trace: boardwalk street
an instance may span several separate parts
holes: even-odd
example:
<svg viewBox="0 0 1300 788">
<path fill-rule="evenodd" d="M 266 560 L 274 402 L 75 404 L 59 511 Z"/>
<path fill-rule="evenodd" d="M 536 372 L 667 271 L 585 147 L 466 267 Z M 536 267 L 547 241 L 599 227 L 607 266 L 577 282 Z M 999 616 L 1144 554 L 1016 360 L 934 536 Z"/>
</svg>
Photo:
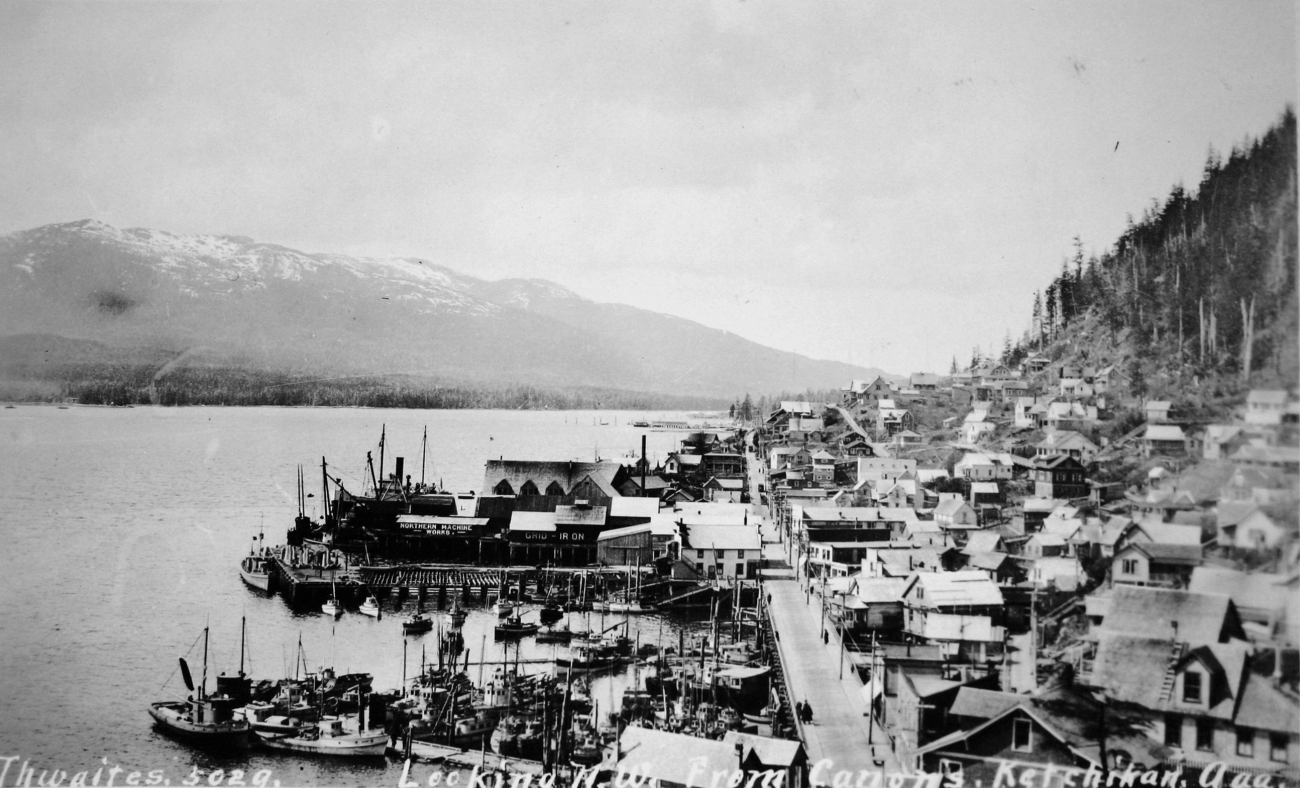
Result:
<svg viewBox="0 0 1300 788">
<path fill-rule="evenodd" d="M 899 771 L 899 764 L 887 745 L 871 746 L 869 740 L 884 741 L 883 730 L 872 735 L 869 708 L 862 695 L 863 685 L 853 670 L 843 671 L 841 664 L 843 657 L 837 635 L 829 644 L 822 641 L 816 607 L 786 564 L 784 549 L 775 526 L 761 516 L 761 506 L 755 505 L 764 539 L 764 557 L 771 568 L 764 572 L 764 588 L 771 596 L 770 615 L 778 636 L 781 657 L 794 699 L 811 704 L 814 716 L 811 724 L 800 724 L 800 733 L 813 763 L 828 761 L 830 770 L 859 772 L 883 767 L 890 771 Z M 752 499 L 758 502 L 759 466 L 750 456 Z"/>
</svg>

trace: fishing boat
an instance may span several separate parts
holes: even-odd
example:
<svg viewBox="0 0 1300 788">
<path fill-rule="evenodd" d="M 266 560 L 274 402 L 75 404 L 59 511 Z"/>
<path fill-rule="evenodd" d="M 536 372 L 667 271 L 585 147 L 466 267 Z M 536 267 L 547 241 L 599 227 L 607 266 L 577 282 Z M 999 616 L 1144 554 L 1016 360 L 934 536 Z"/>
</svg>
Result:
<svg viewBox="0 0 1300 788">
<path fill-rule="evenodd" d="M 531 713 L 515 713 L 502 718 L 490 737 L 490 743 L 493 751 L 500 755 L 507 757 L 541 761 L 543 755 L 544 729 L 541 720 L 538 715 Z"/>
<path fill-rule="evenodd" d="M 346 730 L 342 718 L 331 718 L 306 726 L 292 734 L 284 734 L 261 730 L 256 731 L 256 741 L 264 747 L 307 754 L 335 756 L 368 757 L 383 757 L 388 741 L 388 734 L 383 730 Z"/>
<path fill-rule="evenodd" d="M 462 628 L 468 618 L 468 612 L 461 607 L 459 599 L 453 601 L 453 607 L 450 614 L 451 618 L 451 624 L 453 628 Z"/>
<path fill-rule="evenodd" d="M 380 606 L 375 596 L 371 595 L 364 600 L 358 611 L 364 615 L 378 618 L 381 614 Z"/>
<path fill-rule="evenodd" d="M 541 629 L 541 624 L 537 622 L 524 622 L 518 614 L 497 623 L 494 631 L 496 639 L 519 638 L 536 633 Z"/>
<path fill-rule="evenodd" d="M 250 549 L 249 555 L 243 558 L 240 565 L 240 574 L 243 581 L 251 587 L 264 592 L 270 592 L 270 574 L 271 556 L 269 552 L 261 543 L 265 536 L 260 532 Z"/>
<path fill-rule="evenodd" d="M 262 556 L 250 554 L 241 560 L 240 571 L 241 578 L 248 586 L 264 592 L 269 592 L 270 582 L 269 559 Z"/>
<path fill-rule="evenodd" d="M 570 671 L 585 672 L 597 672 L 611 669 L 621 664 L 621 657 L 609 644 L 599 641 L 584 640 L 570 644 L 571 655 L 557 655 L 555 660 L 556 676 L 566 676 Z"/>
<path fill-rule="evenodd" d="M 433 629 L 434 623 L 432 618 L 422 613 L 414 613 L 403 621 L 403 632 L 406 634 L 419 634 L 427 632 Z"/>
<path fill-rule="evenodd" d="M 276 703 L 268 702 L 256 702 L 236 711 L 236 716 L 246 720 L 254 733 L 266 733 L 278 735 L 296 735 L 304 730 L 305 726 L 309 726 L 311 721 L 296 715 L 280 714 Z M 310 707 L 303 706 L 311 712 Z"/>
<path fill-rule="evenodd" d="M 331 580 L 331 587 L 332 591 L 331 596 L 322 606 L 322 612 L 337 617 L 342 614 L 343 608 L 338 599 L 337 594 L 336 585 Z"/>
<path fill-rule="evenodd" d="M 214 749 L 242 748 L 248 741 L 251 728 L 247 721 L 235 718 L 234 711 L 237 700 L 225 694 L 208 696 L 206 690 L 207 660 L 209 631 L 205 626 L 203 635 L 204 639 L 203 673 L 196 689 L 188 665 L 183 657 L 178 661 L 185 685 L 192 694 L 184 701 L 163 701 L 153 703 L 147 708 L 158 728 L 168 734 L 193 744 Z"/>
<path fill-rule="evenodd" d="M 542 624 L 547 625 L 553 624 L 561 620 L 564 616 L 564 610 L 557 602 L 548 602 L 539 612 L 539 617 Z"/>
<path fill-rule="evenodd" d="M 603 611 L 609 613 L 628 613 L 633 614 L 655 612 L 655 608 L 644 606 L 638 601 L 634 600 L 612 600 L 601 604 Z"/>
<path fill-rule="evenodd" d="M 541 643 L 569 643 L 576 634 L 566 627 L 558 628 L 551 626 L 541 629 L 536 636 L 536 642 Z"/>
</svg>

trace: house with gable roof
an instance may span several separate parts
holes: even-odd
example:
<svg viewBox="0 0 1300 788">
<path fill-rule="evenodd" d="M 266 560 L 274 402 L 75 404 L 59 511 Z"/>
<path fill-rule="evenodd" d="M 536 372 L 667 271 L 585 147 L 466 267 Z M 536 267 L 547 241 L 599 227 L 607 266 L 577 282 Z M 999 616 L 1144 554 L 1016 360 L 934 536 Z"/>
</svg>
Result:
<svg viewBox="0 0 1300 788">
<path fill-rule="evenodd" d="M 1043 440 L 1035 446 L 1037 457 L 1049 457 L 1061 455 L 1071 456 L 1085 466 L 1091 464 L 1100 450 L 1098 446 L 1080 433 L 1070 430 L 1059 430 L 1047 434 Z"/>
<path fill-rule="evenodd" d="M 1243 641 L 1244 632 L 1234 604 L 1227 595 L 1137 587 L 1117 587 L 1107 601 L 1101 626 L 1094 629 L 1095 645 L 1085 651 L 1077 672 L 1077 683 L 1104 691 L 1146 712 L 1150 739 L 1172 750 L 1166 761 L 1197 771 L 1216 761 L 1226 765 L 1228 773 L 1269 774 L 1294 780 L 1300 773 L 1300 706 L 1294 693 L 1294 676 L 1289 677 L 1290 689 L 1283 689 L 1279 676 L 1280 659 L 1258 661 L 1253 646 Z"/>
<path fill-rule="evenodd" d="M 926 643 L 938 643 L 954 656 L 960 654 L 981 663 L 1000 652 L 1005 633 L 1002 625 L 1004 602 L 1002 591 L 988 574 L 976 569 L 954 572 L 916 572 L 908 581 L 902 595 L 905 612 L 905 631 Z"/>
<path fill-rule="evenodd" d="M 1252 389 L 1246 397 L 1244 420 L 1247 424 L 1272 426 L 1280 424 L 1286 409 L 1289 397 L 1287 390 L 1274 390 Z"/>
</svg>

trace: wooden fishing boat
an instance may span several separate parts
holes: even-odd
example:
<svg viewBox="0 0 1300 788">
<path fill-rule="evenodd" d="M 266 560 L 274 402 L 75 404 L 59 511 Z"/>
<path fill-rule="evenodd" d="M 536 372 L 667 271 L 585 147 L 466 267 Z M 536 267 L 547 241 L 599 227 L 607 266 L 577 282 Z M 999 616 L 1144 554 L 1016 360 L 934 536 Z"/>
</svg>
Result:
<svg viewBox="0 0 1300 788">
<path fill-rule="evenodd" d="M 566 627 L 564 628 L 546 627 L 539 631 L 536 636 L 536 642 L 541 643 L 569 643 L 575 634 Z"/>
<path fill-rule="evenodd" d="M 524 622 L 520 617 L 516 616 L 500 622 L 495 627 L 494 631 L 496 639 L 518 638 L 537 633 L 541 628 L 541 624 L 537 622 Z"/>
<path fill-rule="evenodd" d="M 322 606 L 322 612 L 337 617 L 341 615 L 343 611 L 343 607 L 339 601 L 337 595 L 336 585 L 331 580 L 331 587 L 332 591 L 331 596 Z"/>
<path fill-rule="evenodd" d="M 259 744 L 268 748 L 306 754 L 334 756 L 365 757 L 383 757 L 389 736 L 384 730 L 361 731 L 349 731 L 344 728 L 343 719 L 331 718 L 305 727 L 293 734 L 283 734 L 260 730 L 256 731 L 256 739 Z"/>
<path fill-rule="evenodd" d="M 252 588 L 265 592 L 269 592 L 270 586 L 269 558 L 263 555 L 251 554 L 242 559 L 240 567 L 240 575 L 243 582 Z"/>
<path fill-rule="evenodd" d="M 434 622 L 432 618 L 422 613 L 415 613 L 403 621 L 403 632 L 407 634 L 421 634 L 432 630 L 434 626 Z"/>
<path fill-rule="evenodd" d="M 247 721 L 235 718 L 234 710 L 236 699 L 224 694 L 208 696 L 206 690 L 207 656 L 209 631 L 204 627 L 204 642 L 203 674 L 196 688 L 184 657 L 180 658 L 180 668 L 185 685 L 192 694 L 184 701 L 163 701 L 150 704 L 148 711 L 160 730 L 176 738 L 198 746 L 214 749 L 242 748 L 248 741 L 251 728 Z"/>
<path fill-rule="evenodd" d="M 382 614 L 379 603 L 375 596 L 369 595 L 359 607 L 359 612 L 365 615 L 378 618 Z"/>
</svg>

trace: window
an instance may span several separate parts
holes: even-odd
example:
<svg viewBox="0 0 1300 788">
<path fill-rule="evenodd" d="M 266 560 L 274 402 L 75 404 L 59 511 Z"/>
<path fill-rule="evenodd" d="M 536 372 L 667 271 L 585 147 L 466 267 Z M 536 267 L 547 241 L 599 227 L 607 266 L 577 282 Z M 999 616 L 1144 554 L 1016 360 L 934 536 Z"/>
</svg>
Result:
<svg viewBox="0 0 1300 788">
<path fill-rule="evenodd" d="M 1189 703 L 1198 704 L 1202 703 L 1202 674 L 1190 671 L 1184 674 L 1183 681 L 1183 703 Z"/>
<path fill-rule="evenodd" d="M 697 559 L 699 560 L 703 560 L 704 558 L 704 550 L 700 549 L 702 550 L 697 550 Z"/>
<path fill-rule="evenodd" d="M 1019 751 L 1032 751 L 1031 738 L 1032 724 L 1030 720 L 1018 718 L 1013 721 L 1013 749 Z"/>
<path fill-rule="evenodd" d="M 1174 714 L 1169 714 L 1165 715 L 1164 742 L 1165 745 L 1171 747 L 1182 747 L 1182 735 L 1183 719 L 1182 715 Z"/>
<path fill-rule="evenodd" d="M 1272 732 L 1269 737 L 1270 743 L 1270 759 L 1274 761 L 1285 763 L 1288 761 L 1288 753 L 1289 735 L 1285 733 Z"/>
<path fill-rule="evenodd" d="M 1122 564 L 1121 573 L 1127 575 L 1133 575 L 1137 573 L 1137 559 L 1122 559 L 1121 564 Z"/>
<path fill-rule="evenodd" d="M 1238 727 L 1236 733 L 1236 755 L 1244 757 L 1253 757 L 1254 730 L 1249 728 Z"/>
<path fill-rule="evenodd" d="M 1214 724 L 1213 720 L 1207 719 L 1198 719 L 1196 723 L 1196 750 L 1211 751 L 1214 749 Z"/>
</svg>

